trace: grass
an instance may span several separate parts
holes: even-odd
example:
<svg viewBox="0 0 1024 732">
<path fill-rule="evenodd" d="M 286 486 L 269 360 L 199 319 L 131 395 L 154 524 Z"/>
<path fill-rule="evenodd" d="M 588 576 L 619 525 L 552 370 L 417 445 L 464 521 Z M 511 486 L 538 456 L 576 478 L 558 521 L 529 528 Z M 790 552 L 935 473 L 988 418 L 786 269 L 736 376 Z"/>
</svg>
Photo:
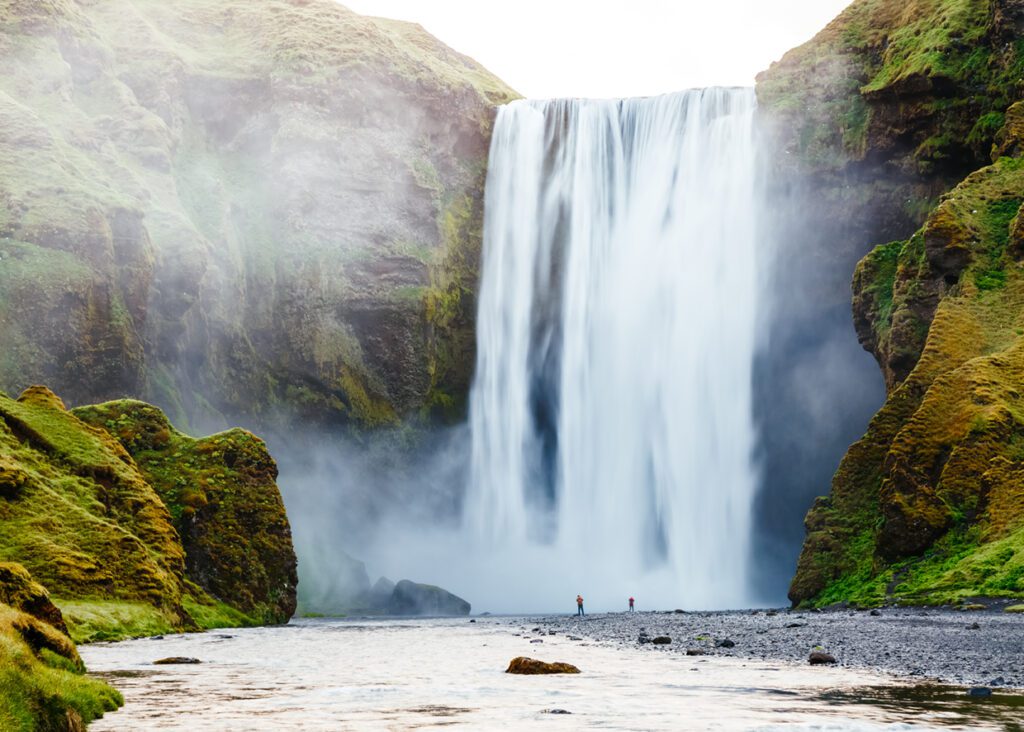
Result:
<svg viewBox="0 0 1024 732">
<path fill-rule="evenodd" d="M 83 667 L 72 647 L 66 656 L 45 648 L 33 648 L 16 628 L 28 620 L 26 616 L 5 605 L 0 605 L 0 729 L 11 732 L 66 729 L 72 719 L 84 725 L 123 705 L 124 701 L 120 693 L 105 683 L 85 676 Z"/>
<path fill-rule="evenodd" d="M 69 600 L 56 597 L 52 600 L 61 609 L 73 640 L 77 643 L 104 642 L 175 633 L 182 630 L 180 619 L 160 610 L 152 605 L 144 602 L 125 600 L 80 599 Z"/>
</svg>

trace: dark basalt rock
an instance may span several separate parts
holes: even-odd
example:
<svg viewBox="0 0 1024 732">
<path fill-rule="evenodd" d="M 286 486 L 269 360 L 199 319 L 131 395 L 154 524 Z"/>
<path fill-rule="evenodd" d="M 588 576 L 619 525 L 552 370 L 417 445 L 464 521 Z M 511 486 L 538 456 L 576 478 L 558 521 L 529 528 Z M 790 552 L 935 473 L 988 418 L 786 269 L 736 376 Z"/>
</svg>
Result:
<svg viewBox="0 0 1024 732">
<path fill-rule="evenodd" d="M 392 615 L 408 616 L 421 615 L 469 615 L 471 608 L 470 603 L 459 597 L 439 587 L 402 580 L 395 587 L 387 605 L 387 614 Z"/>
</svg>

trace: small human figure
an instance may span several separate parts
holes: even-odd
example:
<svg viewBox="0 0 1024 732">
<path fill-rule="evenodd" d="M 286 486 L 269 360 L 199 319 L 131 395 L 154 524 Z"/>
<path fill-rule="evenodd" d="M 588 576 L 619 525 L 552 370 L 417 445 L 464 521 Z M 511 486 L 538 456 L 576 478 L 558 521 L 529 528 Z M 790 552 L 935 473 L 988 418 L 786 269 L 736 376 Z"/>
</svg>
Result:
<svg viewBox="0 0 1024 732">
<path fill-rule="evenodd" d="M 629 612 L 635 612 L 634 603 L 635 602 L 633 597 L 631 596 L 628 600 L 628 604 Z"/>
<path fill-rule="evenodd" d="M 585 616 L 583 604 L 583 599 L 581 595 L 577 595 L 576 601 L 577 603 L 577 616 Z"/>
</svg>

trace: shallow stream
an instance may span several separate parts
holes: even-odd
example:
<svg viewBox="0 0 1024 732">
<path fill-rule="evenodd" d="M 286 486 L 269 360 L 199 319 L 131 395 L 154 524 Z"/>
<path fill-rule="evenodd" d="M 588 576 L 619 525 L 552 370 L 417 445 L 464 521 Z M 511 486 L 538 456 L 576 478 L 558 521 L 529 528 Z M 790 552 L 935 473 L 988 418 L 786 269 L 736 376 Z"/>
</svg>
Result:
<svg viewBox="0 0 1024 732">
<path fill-rule="evenodd" d="M 90 730 L 393 730 L 438 728 L 485 729 L 728 730 L 1024 729 L 1024 699 L 1008 695 L 971 700 L 961 688 L 910 686 L 866 671 L 710 657 L 690 657 L 662 650 L 617 648 L 557 635 L 540 638 L 527 618 L 479 618 L 476 623 L 460 620 L 297 620 L 287 626 L 236 630 L 84 646 L 80 652 L 92 672 L 116 685 L 125 694 L 126 707 L 95 723 Z M 518 655 L 572 663 L 583 671 L 579 676 L 515 676 L 504 673 L 509 661 Z M 172 655 L 201 659 L 198 665 L 154 666 L 152 662 Z"/>
</svg>

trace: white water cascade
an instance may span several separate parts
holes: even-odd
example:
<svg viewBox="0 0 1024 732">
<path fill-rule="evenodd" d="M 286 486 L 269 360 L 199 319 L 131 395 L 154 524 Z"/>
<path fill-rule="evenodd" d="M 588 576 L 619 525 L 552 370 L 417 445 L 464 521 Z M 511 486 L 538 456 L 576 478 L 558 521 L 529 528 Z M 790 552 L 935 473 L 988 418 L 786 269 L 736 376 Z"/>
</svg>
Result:
<svg viewBox="0 0 1024 732">
<path fill-rule="evenodd" d="M 497 588 L 521 575 L 536 592 L 583 593 L 598 608 L 617 609 L 633 594 L 642 607 L 730 608 L 748 603 L 751 506 L 755 491 L 752 379 L 757 303 L 757 180 L 753 90 L 708 88 L 647 99 L 519 101 L 500 108 L 495 126 L 486 191 L 484 259 L 478 318 L 478 361 L 471 396 L 472 471 L 462 514 L 476 554 L 509 559 L 491 564 Z"/>
</svg>

